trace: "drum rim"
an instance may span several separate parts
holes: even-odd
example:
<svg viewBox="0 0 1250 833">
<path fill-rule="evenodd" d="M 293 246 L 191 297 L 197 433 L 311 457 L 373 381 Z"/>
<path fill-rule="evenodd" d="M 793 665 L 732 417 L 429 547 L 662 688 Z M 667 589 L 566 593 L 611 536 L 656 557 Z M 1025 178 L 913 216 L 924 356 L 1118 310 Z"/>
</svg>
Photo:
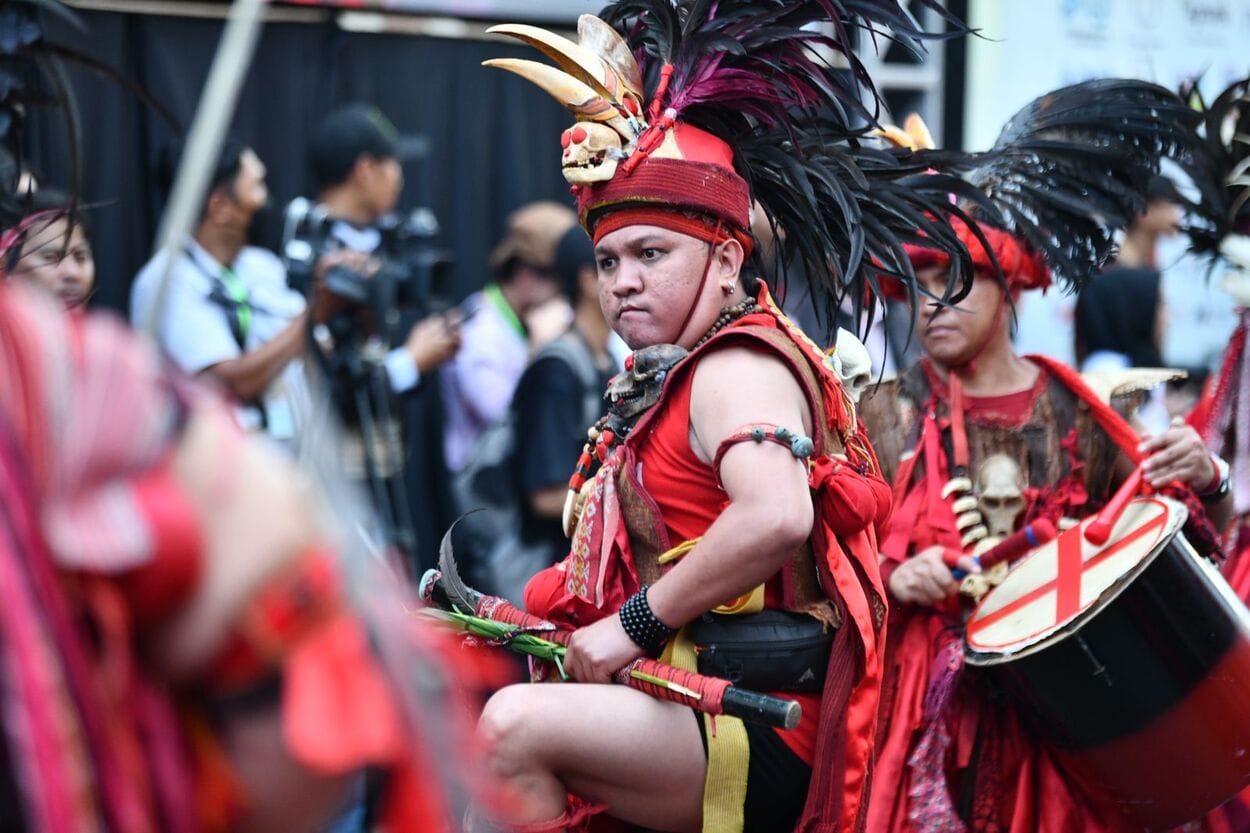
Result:
<svg viewBox="0 0 1250 833">
<path fill-rule="evenodd" d="M 1132 568 L 1117 579 L 1093 602 L 1070 619 L 1030 641 L 1022 639 L 1012 649 L 978 649 L 968 643 L 967 625 L 973 621 L 993 592 L 987 593 L 966 621 L 963 632 L 963 645 L 966 663 L 974 666 L 986 667 L 1004 664 L 1030 656 L 1063 641 L 1079 631 L 1081 626 L 1098 616 L 1112 604 L 1179 536 L 1183 542 L 1182 550 L 1195 560 L 1202 559 L 1181 533 L 1189 515 L 1187 507 L 1179 501 L 1162 495 L 1136 497 L 1130 504 L 1145 501 L 1160 503 L 1169 510 L 1167 522 L 1160 536 L 1162 545 L 1156 547 Z M 1080 526 L 1092 521 L 1095 516 L 1091 515 L 1080 519 Z"/>
</svg>

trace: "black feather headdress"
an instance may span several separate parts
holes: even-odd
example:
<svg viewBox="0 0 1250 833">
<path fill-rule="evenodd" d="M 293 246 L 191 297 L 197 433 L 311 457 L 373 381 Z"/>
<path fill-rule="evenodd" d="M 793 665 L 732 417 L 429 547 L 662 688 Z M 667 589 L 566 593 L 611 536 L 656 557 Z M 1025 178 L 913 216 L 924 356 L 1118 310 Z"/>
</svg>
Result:
<svg viewBox="0 0 1250 833">
<path fill-rule="evenodd" d="M 919 52 L 927 39 L 958 36 L 969 31 L 934 0 L 908 3 L 885 0 L 622 0 L 579 20 L 577 43 L 534 27 L 513 25 L 494 28 L 535 46 L 559 66 L 516 60 L 488 61 L 541 85 L 579 119 L 564 138 L 564 173 L 576 189 L 583 224 L 592 232 L 604 217 L 634 203 L 667 203 L 678 209 L 722 219 L 731 230 L 749 236 L 751 210 L 762 211 L 769 224 L 784 231 L 774 252 L 779 263 L 801 262 L 811 281 L 813 298 L 826 312 L 848 300 L 857 310 L 878 288 L 879 274 L 915 282 L 904 244 L 925 239 L 964 265 L 971 261 L 946 219 L 964 212 L 949 196 L 973 191 L 959 177 L 926 176 L 927 164 L 876 148 L 866 135 L 877 123 L 880 96 L 854 48 L 858 40 L 888 40 Z M 732 169 L 733 181 L 684 180 L 682 173 L 707 160 L 708 135 L 724 147 L 724 160 L 712 163 Z M 908 5 L 925 8 L 946 24 L 947 32 L 927 32 L 908 11 Z M 953 271 L 955 283 L 970 280 L 971 268 Z"/>
<path fill-rule="evenodd" d="M 1037 98 L 1009 119 L 991 151 L 961 160 L 933 153 L 933 166 L 950 171 L 963 168 L 970 183 L 983 192 L 996 210 L 978 217 L 1015 235 L 1044 257 L 1055 278 L 1066 288 L 1077 289 L 1115 254 L 1116 235 L 1145 209 L 1151 181 L 1161 174 L 1162 160 L 1169 159 L 1204 192 L 1213 166 L 1209 152 L 1196 131 L 1200 117 L 1178 95 L 1156 84 L 1130 79 L 1098 79 L 1064 87 Z M 1216 222 L 1209 200 L 1188 204 L 1191 216 L 1199 225 Z"/>
<path fill-rule="evenodd" d="M 1211 210 L 1205 225 L 1191 225 L 1187 230 L 1194 250 L 1197 254 L 1216 256 L 1222 252 L 1242 266 L 1250 265 L 1250 247 L 1233 242 L 1234 238 L 1250 234 L 1250 77 L 1229 85 L 1208 104 L 1194 83 L 1181 91 L 1201 118 L 1201 129 L 1211 166 L 1209 175 L 1198 183 L 1204 204 Z"/>
</svg>

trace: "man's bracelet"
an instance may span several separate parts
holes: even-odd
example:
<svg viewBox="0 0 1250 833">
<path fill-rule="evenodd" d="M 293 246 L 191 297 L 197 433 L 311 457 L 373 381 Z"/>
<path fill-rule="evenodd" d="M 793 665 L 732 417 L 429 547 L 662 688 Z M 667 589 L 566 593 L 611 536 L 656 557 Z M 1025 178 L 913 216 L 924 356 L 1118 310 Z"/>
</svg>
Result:
<svg viewBox="0 0 1250 833">
<path fill-rule="evenodd" d="M 1230 469 L 1229 464 L 1217 455 L 1212 454 L 1211 459 L 1216 472 L 1211 482 L 1199 495 L 1203 500 L 1212 500 L 1224 497 L 1230 491 Z"/>
<path fill-rule="evenodd" d="M 648 585 L 643 585 L 638 592 L 629 598 L 621 607 L 618 614 L 622 625 L 626 633 L 633 642 L 648 653 L 656 653 L 676 631 L 657 618 L 652 611 L 647 600 Z"/>
</svg>

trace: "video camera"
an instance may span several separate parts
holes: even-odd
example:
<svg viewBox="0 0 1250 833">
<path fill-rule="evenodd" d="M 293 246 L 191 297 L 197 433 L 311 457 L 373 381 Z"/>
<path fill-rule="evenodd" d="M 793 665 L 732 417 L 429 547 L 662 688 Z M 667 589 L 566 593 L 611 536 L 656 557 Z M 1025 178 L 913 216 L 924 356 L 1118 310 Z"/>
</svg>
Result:
<svg viewBox="0 0 1250 833">
<path fill-rule="evenodd" d="M 373 313 L 369 318 L 376 324 L 393 320 L 399 309 L 411 310 L 422 316 L 436 308 L 445 296 L 454 260 L 450 252 L 435 245 L 441 226 L 430 209 L 419 207 L 405 216 L 387 215 L 374 226 L 381 238 L 372 254 L 380 261 L 381 267 L 371 277 L 341 266 L 328 269 L 321 282 L 329 292 Z M 302 197 L 292 201 L 286 209 L 281 252 L 287 268 L 289 285 L 307 296 L 312 289 L 316 265 L 323 256 L 346 245 L 335 233 L 335 220 L 327 215 L 324 207 Z"/>
</svg>

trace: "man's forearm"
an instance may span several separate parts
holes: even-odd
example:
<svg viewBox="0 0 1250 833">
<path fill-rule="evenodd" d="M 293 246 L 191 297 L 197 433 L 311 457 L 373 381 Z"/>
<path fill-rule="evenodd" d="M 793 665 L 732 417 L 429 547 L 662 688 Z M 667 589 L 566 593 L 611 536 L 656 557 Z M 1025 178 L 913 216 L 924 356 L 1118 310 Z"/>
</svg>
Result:
<svg viewBox="0 0 1250 833">
<path fill-rule="evenodd" d="M 245 402 L 253 401 L 260 397 L 287 365 L 305 349 L 306 314 L 301 314 L 273 339 L 258 348 L 239 357 L 210 367 L 204 372 L 215 378 L 237 398 Z"/>
</svg>

